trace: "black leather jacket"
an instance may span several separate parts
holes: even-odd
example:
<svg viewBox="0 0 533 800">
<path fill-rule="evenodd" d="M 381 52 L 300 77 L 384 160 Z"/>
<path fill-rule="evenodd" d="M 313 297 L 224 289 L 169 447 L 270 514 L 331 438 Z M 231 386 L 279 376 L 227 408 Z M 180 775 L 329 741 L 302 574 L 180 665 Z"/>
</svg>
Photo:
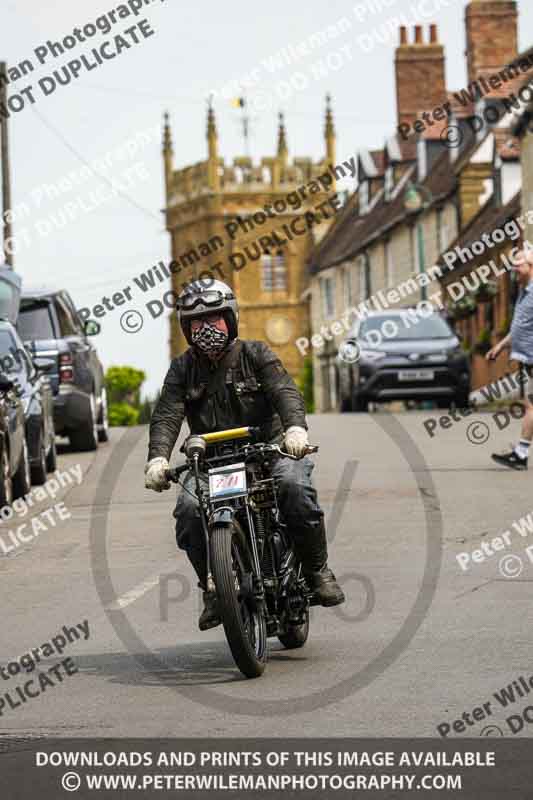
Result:
<svg viewBox="0 0 533 800">
<path fill-rule="evenodd" d="M 199 434 L 247 425 L 260 427 L 263 441 L 281 442 L 284 430 L 295 424 L 307 429 L 303 397 L 276 354 L 262 341 L 236 340 L 221 361 L 215 363 L 192 347 L 172 361 L 164 382 L 162 392 L 154 410 L 150 423 L 149 460 L 158 456 L 169 459 L 183 423 L 186 417 L 191 433 Z"/>
</svg>

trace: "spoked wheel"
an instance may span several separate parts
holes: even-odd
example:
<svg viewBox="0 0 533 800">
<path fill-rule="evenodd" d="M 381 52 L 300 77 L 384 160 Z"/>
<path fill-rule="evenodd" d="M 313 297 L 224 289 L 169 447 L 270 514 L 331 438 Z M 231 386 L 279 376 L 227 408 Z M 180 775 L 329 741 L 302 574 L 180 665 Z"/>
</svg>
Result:
<svg viewBox="0 0 533 800">
<path fill-rule="evenodd" d="M 248 678 L 258 677 L 263 673 L 266 663 L 267 645 L 266 625 L 263 611 L 255 607 L 249 583 L 251 579 L 252 565 L 247 543 L 242 531 L 236 524 L 231 527 L 215 527 L 211 534 L 211 551 L 213 576 L 215 581 L 220 612 L 227 640 L 234 659 L 240 671 Z"/>
</svg>

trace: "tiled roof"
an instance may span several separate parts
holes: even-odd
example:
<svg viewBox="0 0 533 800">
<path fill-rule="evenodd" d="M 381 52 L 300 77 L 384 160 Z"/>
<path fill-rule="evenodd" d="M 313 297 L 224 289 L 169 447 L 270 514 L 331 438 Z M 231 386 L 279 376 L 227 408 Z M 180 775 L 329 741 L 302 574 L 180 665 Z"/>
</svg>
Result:
<svg viewBox="0 0 533 800">
<path fill-rule="evenodd" d="M 404 220 L 408 215 L 404 207 L 404 191 L 409 179 L 413 177 L 416 168 L 413 164 L 402 178 L 402 188 L 390 201 L 386 202 L 383 193 L 371 211 L 363 216 L 354 216 L 354 210 L 336 221 L 323 241 L 321 246 L 314 254 L 310 269 L 311 273 L 315 273 L 353 257 L 375 240 Z M 430 173 L 421 184 L 431 193 L 434 203 L 447 196 L 454 190 L 457 180 L 450 166 L 449 152 L 447 149 L 438 159 Z"/>
<path fill-rule="evenodd" d="M 519 190 L 505 206 L 495 206 L 493 196 L 463 230 L 459 234 L 453 243 L 448 246 L 447 251 L 453 250 L 457 247 L 468 248 L 476 241 L 480 240 L 484 233 L 491 234 L 494 229 L 502 227 L 509 218 L 515 218 L 520 214 L 521 206 L 521 193 Z M 470 265 L 459 263 L 456 272 L 462 272 L 463 265 L 467 271 Z M 436 263 L 445 266 L 444 262 L 441 257 Z"/>
</svg>

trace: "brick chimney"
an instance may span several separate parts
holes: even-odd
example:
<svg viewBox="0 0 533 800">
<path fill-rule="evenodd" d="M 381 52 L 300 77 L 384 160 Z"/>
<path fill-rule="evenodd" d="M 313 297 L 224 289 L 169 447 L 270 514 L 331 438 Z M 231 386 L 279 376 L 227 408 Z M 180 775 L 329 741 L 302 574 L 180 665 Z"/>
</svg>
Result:
<svg viewBox="0 0 533 800">
<path fill-rule="evenodd" d="M 466 44 L 466 51 L 468 71 L 468 83 L 475 81 L 479 76 L 495 72 L 516 58 L 518 50 L 517 31 L 517 24 L 518 14 L 516 0 L 471 0 L 465 10 Z"/>
<path fill-rule="evenodd" d="M 403 25 L 400 29 L 400 43 L 396 51 L 395 64 L 398 125 L 405 123 L 412 124 L 417 118 L 419 111 L 426 110 L 430 111 L 446 101 L 445 68 L 444 48 L 438 41 L 437 26 L 430 25 L 427 41 L 425 41 L 422 26 L 418 25 L 413 29 L 412 42 L 409 42 L 407 29 Z"/>
</svg>

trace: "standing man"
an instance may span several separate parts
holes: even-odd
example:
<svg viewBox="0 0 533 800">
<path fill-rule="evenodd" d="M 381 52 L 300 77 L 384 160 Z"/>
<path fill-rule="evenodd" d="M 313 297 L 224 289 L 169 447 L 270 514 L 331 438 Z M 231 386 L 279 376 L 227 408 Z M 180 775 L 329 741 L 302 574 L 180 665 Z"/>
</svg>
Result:
<svg viewBox="0 0 533 800">
<path fill-rule="evenodd" d="M 526 370 L 529 377 L 526 387 L 525 413 L 522 423 L 521 437 L 518 443 L 511 452 L 500 454 L 493 454 L 492 459 L 502 465 L 517 470 L 527 470 L 529 449 L 533 436 L 533 276 L 533 249 L 524 249 L 518 253 L 514 261 L 513 271 L 517 273 L 519 283 L 521 288 L 515 308 L 510 331 L 506 337 L 487 353 L 487 360 L 494 360 L 506 348 L 511 348 L 510 358 L 520 362 Z"/>
</svg>

